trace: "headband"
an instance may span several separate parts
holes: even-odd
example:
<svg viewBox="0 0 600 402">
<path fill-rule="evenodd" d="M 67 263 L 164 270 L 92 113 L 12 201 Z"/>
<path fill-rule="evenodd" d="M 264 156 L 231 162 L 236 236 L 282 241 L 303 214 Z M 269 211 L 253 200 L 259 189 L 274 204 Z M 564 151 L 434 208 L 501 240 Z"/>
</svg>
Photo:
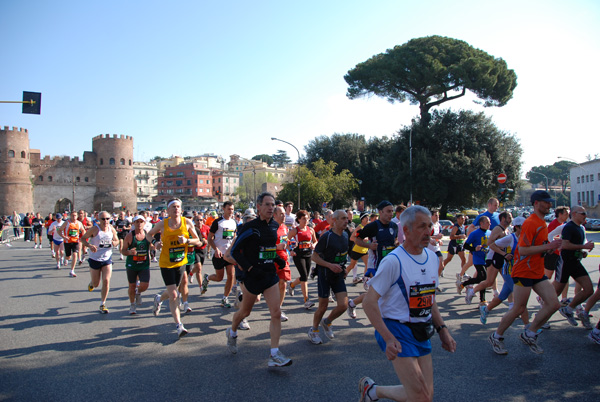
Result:
<svg viewBox="0 0 600 402">
<path fill-rule="evenodd" d="M 167 208 L 168 208 L 175 203 L 179 203 L 181 207 L 181 201 L 177 199 L 175 199 L 168 203 Z"/>
</svg>

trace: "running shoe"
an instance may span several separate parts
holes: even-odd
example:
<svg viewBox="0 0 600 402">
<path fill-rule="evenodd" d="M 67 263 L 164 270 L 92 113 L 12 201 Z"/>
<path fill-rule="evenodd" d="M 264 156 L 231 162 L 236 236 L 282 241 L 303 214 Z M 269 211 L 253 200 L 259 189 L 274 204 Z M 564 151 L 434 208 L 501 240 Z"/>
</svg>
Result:
<svg viewBox="0 0 600 402">
<path fill-rule="evenodd" d="M 356 319 L 357 315 L 356 314 L 356 305 L 355 307 L 351 307 L 349 303 L 348 305 L 347 312 L 348 316 L 352 319 Z"/>
<path fill-rule="evenodd" d="M 78 260 L 78 265 L 82 265 L 83 261 L 84 260 L 79 259 L 81 260 Z"/>
<path fill-rule="evenodd" d="M 464 287 L 463 288 L 462 282 L 460 278 L 460 274 L 456 274 L 457 278 L 455 284 L 456 284 L 457 294 L 460 295 L 461 295 L 462 291 Z"/>
<path fill-rule="evenodd" d="M 109 311 L 105 306 L 103 303 L 101 306 L 100 304 L 99 311 L 103 314 L 107 314 Z"/>
<path fill-rule="evenodd" d="M 568 312 L 567 310 L 567 306 L 564 306 L 559 308 L 559 312 L 562 316 L 566 318 L 568 322 L 571 326 L 578 326 L 578 324 L 574 317 L 574 315 L 572 312 Z"/>
<path fill-rule="evenodd" d="M 181 323 L 177 325 L 177 333 L 179 338 L 180 338 L 188 334 L 188 332 L 187 330 L 182 323 Z"/>
<path fill-rule="evenodd" d="M 56 269 L 60 270 L 61 266 L 61 264 L 59 261 L 56 266 Z"/>
<path fill-rule="evenodd" d="M 34 246 L 34 249 L 37 249 L 38 247 L 38 246 L 36 243 Z"/>
<path fill-rule="evenodd" d="M 77 277 L 77 276 L 74 271 L 70 271 L 69 276 L 72 277 Z"/>
<path fill-rule="evenodd" d="M 289 296 L 293 297 L 295 293 L 294 290 L 294 288 L 290 285 L 292 284 L 288 284 L 287 288 L 287 292 Z"/>
<path fill-rule="evenodd" d="M 136 313 L 136 305 L 135 303 L 131 303 L 130 305 L 129 314 L 131 315 L 135 315 Z"/>
<path fill-rule="evenodd" d="M 310 310 L 315 304 L 315 303 L 309 300 L 304 303 L 304 308 L 308 310 Z"/>
<path fill-rule="evenodd" d="M 235 337 L 234 338 L 231 334 L 231 328 L 227 328 L 226 332 L 227 344 L 228 349 L 232 354 L 236 354 L 237 352 L 237 336 Z"/>
<path fill-rule="evenodd" d="M 89 292 L 92 292 L 94 289 L 94 287 L 93 287 L 91 282 L 89 283 L 87 288 Z"/>
<path fill-rule="evenodd" d="M 479 307 L 480 315 L 480 320 L 483 325 L 486 325 L 487 321 L 487 316 L 488 318 L 489 313 L 487 310 L 487 306 L 483 305 Z"/>
<path fill-rule="evenodd" d="M 135 299 L 135 303 L 137 306 L 141 306 L 142 304 L 142 298 L 141 294 L 137 293 L 136 292 Z"/>
<path fill-rule="evenodd" d="M 194 279 L 194 275 L 189 275 L 189 284 L 193 284 Z"/>
<path fill-rule="evenodd" d="M 310 342 L 314 344 L 322 344 L 323 342 L 319 335 L 319 331 L 313 331 L 312 328 L 309 328 L 308 333 L 308 337 Z"/>
<path fill-rule="evenodd" d="M 494 352 L 499 355 L 507 355 L 508 353 L 504 346 L 504 338 L 495 338 L 493 333 L 488 338 L 489 343 L 491 344 Z"/>
<path fill-rule="evenodd" d="M 315 267 L 314 266 L 311 270 L 310 275 L 310 279 L 314 280 L 317 273 L 317 271 Z"/>
<path fill-rule="evenodd" d="M 240 323 L 238 326 L 238 329 L 243 330 L 250 330 L 250 326 L 246 318 L 244 318 Z"/>
<path fill-rule="evenodd" d="M 326 319 L 322 319 L 320 323 L 321 327 L 322 327 L 327 338 L 332 339 L 334 338 L 334 334 L 332 329 L 331 328 L 331 324 L 326 324 L 324 320 Z"/>
<path fill-rule="evenodd" d="M 161 300 L 161 296 L 160 294 L 156 294 L 154 298 L 154 303 L 153 312 L 154 316 L 158 316 L 159 313 L 161 308 L 162 303 Z"/>
<path fill-rule="evenodd" d="M 595 330 L 593 330 L 588 334 L 588 338 L 593 342 L 599 345 L 600 345 L 600 333 L 596 333 Z"/>
<path fill-rule="evenodd" d="M 208 278 L 208 274 L 205 274 L 203 278 L 201 294 L 205 294 L 208 288 L 209 281 Z"/>
<path fill-rule="evenodd" d="M 235 294 L 234 303 L 234 307 L 237 308 L 239 307 L 239 302 L 240 304 L 241 300 L 239 297 L 241 290 L 240 289 L 236 287 L 234 294 Z"/>
<path fill-rule="evenodd" d="M 376 385 L 374 381 L 369 377 L 364 376 L 366 377 L 362 377 L 359 381 L 359 402 L 371 402 L 373 401 L 368 394 L 368 393 L 373 386 Z"/>
<path fill-rule="evenodd" d="M 499 292 L 498 291 L 494 289 L 493 291 L 493 295 L 494 297 L 498 297 L 499 296 Z"/>
<path fill-rule="evenodd" d="M 278 350 L 275 355 L 270 356 L 268 363 L 268 367 L 279 367 L 288 366 L 292 364 L 292 360 L 286 357 L 282 352 Z"/>
<path fill-rule="evenodd" d="M 519 336 L 519 337 L 524 344 L 528 345 L 531 351 L 537 354 L 541 354 L 543 353 L 543 349 L 539 346 L 537 344 L 537 335 L 531 337 L 527 335 L 526 330 L 524 330 Z"/>
<path fill-rule="evenodd" d="M 231 304 L 230 304 L 228 299 L 227 297 L 223 297 L 221 301 L 221 306 L 225 308 L 231 308 Z"/>
<path fill-rule="evenodd" d="M 192 308 L 189 305 L 187 301 L 183 303 L 183 310 L 185 313 L 189 313 L 192 312 Z"/>
<path fill-rule="evenodd" d="M 583 326 L 587 329 L 592 329 L 593 325 L 591 324 L 589 315 L 586 311 L 582 309 L 581 310 L 577 309 L 576 312 L 577 316 L 582 323 Z"/>
<path fill-rule="evenodd" d="M 465 300 L 466 304 L 469 305 L 470 305 L 475 294 L 475 293 L 472 287 L 467 287 L 466 291 Z"/>
<path fill-rule="evenodd" d="M 360 283 L 362 282 L 362 278 L 358 277 L 354 277 L 356 278 L 353 278 L 353 285 L 355 286 Z"/>
<path fill-rule="evenodd" d="M 369 283 L 368 283 L 370 279 L 371 278 L 363 278 L 363 287 L 365 291 L 368 291 L 369 287 Z"/>
<path fill-rule="evenodd" d="M 282 310 L 281 313 L 281 321 L 284 322 L 288 321 L 289 318 L 287 316 Z"/>
<path fill-rule="evenodd" d="M 541 307 L 543 307 L 544 303 L 543 304 L 543 299 L 539 296 L 537 296 L 536 299 L 540 306 Z"/>
</svg>

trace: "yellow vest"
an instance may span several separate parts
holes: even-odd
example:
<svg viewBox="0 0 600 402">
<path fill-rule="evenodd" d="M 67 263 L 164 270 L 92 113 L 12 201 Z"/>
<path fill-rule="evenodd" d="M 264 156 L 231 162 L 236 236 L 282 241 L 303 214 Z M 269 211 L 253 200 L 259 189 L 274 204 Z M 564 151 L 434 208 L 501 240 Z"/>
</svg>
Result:
<svg viewBox="0 0 600 402">
<path fill-rule="evenodd" d="M 353 247 L 352 251 L 362 254 L 367 254 L 369 249 L 365 247 L 361 247 L 355 244 Z M 361 224 L 358 225 L 357 231 L 363 228 L 364 226 Z"/>
<path fill-rule="evenodd" d="M 183 236 L 189 239 L 189 234 L 186 223 L 186 218 L 181 217 L 181 224 L 179 228 L 174 230 L 168 226 L 170 218 L 164 219 L 164 226 L 161 236 L 161 240 L 163 244 L 159 260 L 159 266 L 162 268 L 176 268 L 187 264 L 187 244 L 181 244 L 177 241 L 179 236 Z"/>
</svg>

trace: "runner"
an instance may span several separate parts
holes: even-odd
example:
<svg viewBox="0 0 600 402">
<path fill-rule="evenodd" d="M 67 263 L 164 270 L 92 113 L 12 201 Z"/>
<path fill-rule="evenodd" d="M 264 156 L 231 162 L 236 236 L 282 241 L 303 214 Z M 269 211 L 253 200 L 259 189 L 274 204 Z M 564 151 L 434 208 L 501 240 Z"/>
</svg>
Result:
<svg viewBox="0 0 600 402">
<path fill-rule="evenodd" d="M 204 214 L 198 213 L 194 218 L 194 225 L 199 238 L 200 244 L 194 247 L 195 257 L 195 263 L 189 276 L 191 284 L 194 277 L 195 276 L 202 295 L 205 292 L 202 279 L 202 269 L 205 259 L 205 253 L 208 243 L 207 239 L 210 228 L 204 224 Z"/>
<path fill-rule="evenodd" d="M 60 227 L 63 225 L 62 214 L 58 212 L 55 216 L 55 221 L 49 226 L 48 231 L 52 236 L 53 246 L 52 244 L 53 254 L 57 262 L 56 268 L 59 269 L 61 268 L 61 263 L 64 264 L 64 241 L 63 237 L 60 233 Z"/>
<path fill-rule="evenodd" d="M 34 237 L 34 248 L 42 248 L 42 230 L 44 222 L 41 213 L 38 212 L 35 216 L 31 221 L 32 228 Z"/>
<path fill-rule="evenodd" d="M 99 215 L 99 225 L 88 229 L 82 237 L 81 241 L 90 251 L 88 261 L 90 268 L 91 281 L 88 285 L 88 291 L 91 291 L 100 285 L 100 281 L 102 280 L 100 313 L 106 314 L 110 311 L 105 306 L 110 287 L 110 281 L 112 273 L 112 259 L 113 247 L 118 246 L 119 242 L 115 229 L 109 223 L 110 219 L 110 214 L 103 210 Z"/>
<path fill-rule="evenodd" d="M 257 199 L 257 206 L 258 218 L 244 224 L 231 250 L 231 255 L 241 268 L 238 273 L 240 278 L 244 296 L 241 301 L 240 308 L 233 316 L 231 327 L 226 329 L 227 347 L 232 354 L 237 354 L 237 329 L 243 318 L 249 317 L 258 295 L 263 294 L 270 313 L 270 357 L 268 361 L 268 367 L 278 367 L 292 365 L 292 360 L 284 356 L 279 349 L 279 343 L 281 332 L 281 317 L 279 289 L 278 283 L 279 279 L 276 273 L 275 262 L 283 265 L 276 253 L 277 230 L 279 225 L 273 218 L 275 199 L 271 193 L 265 192 L 259 195 Z"/>
<path fill-rule="evenodd" d="M 148 289 L 150 278 L 150 258 L 149 251 L 153 247 L 146 238 L 146 232 L 144 228 L 146 221 L 143 216 L 139 215 L 133 219 L 134 230 L 129 232 L 124 239 L 121 254 L 126 255 L 126 272 L 129 285 L 128 292 L 130 304 L 129 314 L 134 315 L 137 313 L 136 308 L 142 304 L 141 294 Z"/>
<path fill-rule="evenodd" d="M 236 232 L 237 224 L 233 218 L 234 210 L 234 204 L 230 201 L 223 202 L 223 216 L 213 221 L 208 237 L 208 244 L 214 251 L 214 255 L 212 261 L 215 273 L 210 275 L 204 274 L 204 287 L 207 288 L 210 281 L 221 282 L 226 272 L 227 278 L 224 287 L 224 291 L 221 303 L 222 307 L 230 308 L 231 306 L 228 297 L 231 293 L 235 276 L 234 269 L 234 265 L 227 262 L 223 257 L 224 254 L 232 242 Z"/>
<path fill-rule="evenodd" d="M 163 300 L 169 300 L 169 307 L 175 323 L 178 337 L 184 337 L 188 332 L 180 320 L 179 302 L 177 290 L 187 263 L 187 250 L 189 246 L 195 246 L 200 243 L 192 222 L 188 219 L 182 217 L 182 202 L 178 199 L 170 199 L 167 204 L 168 217 L 156 224 L 146 236 L 147 240 L 155 245 L 160 251 L 159 264 L 166 290 L 161 294 L 155 294 L 153 314 L 158 317 Z M 158 242 L 152 237 L 157 233 L 161 233 L 161 238 Z"/>
<path fill-rule="evenodd" d="M 428 248 L 435 253 L 439 261 L 438 276 L 443 277 L 443 271 L 444 267 L 443 262 L 443 257 L 441 251 L 441 245 L 443 245 L 442 239 L 443 237 L 442 230 L 441 226 L 439 222 L 439 211 L 435 209 L 431 210 L 432 228 L 431 236 L 430 241 Z M 436 290 L 440 291 L 439 286 Z"/>
<path fill-rule="evenodd" d="M 313 229 L 308 226 L 308 212 L 305 210 L 299 210 L 296 215 L 297 226 L 290 230 L 288 234 L 289 239 L 296 238 L 296 246 L 291 253 L 293 258 L 294 264 L 298 270 L 299 276 L 289 285 L 288 290 L 290 296 L 294 296 L 294 289 L 299 283 L 304 301 L 304 308 L 308 310 L 315 304 L 309 300 L 308 283 L 308 276 L 311 271 L 311 259 L 314 248 L 317 242 L 316 235 Z"/>
<path fill-rule="evenodd" d="M 346 276 L 351 270 L 352 272 L 353 284 L 355 285 L 363 281 L 358 277 L 357 272 L 358 271 L 357 266 L 358 260 L 362 259 L 366 272 L 368 264 L 368 247 L 362 247 L 356 244 L 355 243 L 350 252 L 350 263 L 346 270 Z M 360 223 L 351 234 L 350 239 L 353 242 L 355 242 L 356 236 L 358 231 L 362 229 L 368 224 L 369 214 L 364 211 L 360 216 Z"/>
<path fill-rule="evenodd" d="M 77 219 L 81 222 L 83 226 L 85 231 L 86 231 L 93 226 L 91 219 L 87 217 L 87 213 L 83 210 L 79 210 Z M 78 264 L 81 265 L 85 259 L 84 255 L 88 253 L 86 249 L 83 245 L 81 241 L 79 243 L 79 247 L 78 251 L 79 255 L 79 259 Z"/>
<path fill-rule="evenodd" d="M 77 263 L 79 252 L 79 241 L 81 236 L 85 233 L 85 229 L 81 222 L 77 220 L 77 212 L 73 210 L 70 214 L 70 219 L 64 222 L 59 229 L 59 234 L 64 238 L 64 247 L 67 260 L 71 262 L 71 270 L 69 275 L 72 277 L 76 277 L 75 271 L 75 267 Z"/>
<path fill-rule="evenodd" d="M 498 354 L 507 354 L 503 341 L 504 332 L 510 327 L 516 318 L 524 312 L 532 290 L 536 292 L 543 299 L 543 305 L 528 328 L 520 334 L 520 339 L 535 353 L 543 353 L 542 348 L 537 345 L 537 331 L 560 307 L 555 290 L 544 274 L 544 267 L 543 254 L 561 247 L 561 239 L 548 242 L 547 226 L 544 218 L 548 213 L 553 201 L 554 201 L 547 192 L 540 190 L 533 192 L 530 199 L 535 211 L 523 223 L 518 245 L 518 257 L 513 267 L 512 277 L 515 285 L 514 290 L 514 307 L 505 313 L 496 331 L 488 337 L 489 341 L 492 345 L 494 352 Z"/>
<path fill-rule="evenodd" d="M 557 296 L 561 293 L 568 283 L 571 276 L 582 288 L 573 298 L 568 305 L 560 307 L 559 311 L 562 316 L 565 317 L 570 325 L 574 326 L 578 325 L 574 316 L 574 312 L 576 307 L 587 300 L 593 293 L 593 287 L 588 272 L 581 263 L 581 259 L 587 256 L 587 252 L 594 248 L 594 241 L 586 242 L 585 230 L 583 226 L 585 222 L 587 214 L 585 208 L 578 206 L 573 206 L 571 209 L 571 221 L 564 226 L 562 233 L 561 259 L 556 270 L 556 276 L 553 283 Z M 582 320 L 583 325 L 588 329 L 591 328 L 589 316 L 584 309 L 579 316 Z"/>
<path fill-rule="evenodd" d="M 195 247 L 187 247 L 187 263 L 184 270 L 182 274 L 181 280 L 178 287 L 180 304 L 179 305 L 179 309 L 186 314 L 192 312 L 192 308 L 189 306 L 188 299 L 189 292 L 188 285 L 190 283 L 191 273 L 196 263 L 196 258 Z M 190 211 L 186 211 L 183 213 L 183 217 L 189 219 L 191 222 L 193 219 L 193 215 Z M 198 242 L 200 242 L 200 237 L 198 234 Z M 191 233 L 189 237 L 192 237 Z M 195 223 L 194 226 L 195 229 Z"/>
<path fill-rule="evenodd" d="M 470 234 L 465 242 L 464 248 L 470 251 L 473 256 L 473 263 L 477 271 L 477 276 L 457 284 L 457 291 L 460 296 L 462 289 L 467 288 L 465 299 L 466 304 L 470 304 L 475 294 L 472 285 L 481 283 L 487 278 L 486 267 L 486 256 L 489 250 L 488 240 L 491 233 L 489 229 L 490 221 L 487 216 L 482 216 L 479 221 L 479 225 L 477 229 Z M 480 302 L 485 303 L 485 287 L 480 292 Z"/>
<path fill-rule="evenodd" d="M 405 236 L 404 244 L 391 252 L 390 256 L 382 261 L 375 276 L 370 280 L 370 287 L 364 302 L 365 313 L 376 331 L 375 337 L 381 349 L 392 363 L 401 385 L 389 386 L 378 386 L 370 377 L 363 377 L 359 382 L 359 402 L 374 401 L 385 398 L 400 401 L 433 400 L 434 387 L 430 337 L 437 331 L 444 349 L 451 352 L 456 351 L 456 344 L 442 318 L 435 300 L 435 289 L 438 284 L 438 258 L 426 247 L 429 243 L 432 224 L 429 210 L 420 206 L 411 206 L 401 215 L 401 226 Z"/>
<path fill-rule="evenodd" d="M 464 242 L 467 238 L 466 233 L 466 229 L 464 224 L 465 218 L 463 214 L 456 214 L 456 220 L 450 233 L 450 240 L 447 251 L 447 256 L 443 263 L 444 267 L 453 259 L 454 255 L 458 255 L 461 261 L 461 267 L 466 264 L 466 260 L 465 255 L 463 248 Z M 459 272 L 456 275 L 457 280 L 460 282 L 462 278 Z"/>
<path fill-rule="evenodd" d="M 277 274 L 279 278 L 280 308 L 282 307 L 285 297 L 286 291 L 286 286 L 289 281 L 291 281 L 291 273 L 288 258 L 288 236 L 289 230 L 287 224 L 285 223 L 286 215 L 284 209 L 280 206 L 275 208 L 273 219 L 280 225 L 277 232 L 276 252 L 280 261 L 283 261 L 282 265 L 276 263 Z M 281 322 L 289 321 L 287 315 L 281 310 Z"/>
<path fill-rule="evenodd" d="M 53 259 L 55 256 L 54 248 L 53 245 L 53 238 L 52 234 L 49 230 L 50 225 L 54 222 L 54 217 L 52 213 L 49 213 L 47 217 L 44 220 L 44 226 L 46 229 L 46 235 L 49 242 L 49 247 L 51 251 Z"/>
<path fill-rule="evenodd" d="M 397 247 L 398 227 L 395 223 L 391 222 L 394 212 L 393 206 L 389 201 L 385 200 L 378 204 L 379 218 L 368 224 L 362 229 L 357 232 L 356 236 L 355 244 L 369 249 L 370 257 L 368 263 L 368 268 L 364 275 L 363 282 L 366 290 L 368 290 L 368 281 L 370 277 L 374 276 L 381 261 L 384 257 Z M 362 303 L 366 293 L 364 293 L 354 299 L 349 301 L 347 312 L 350 318 L 356 318 L 356 306 Z"/>
<path fill-rule="evenodd" d="M 285 214 L 285 220 L 284 222 L 288 229 L 289 230 L 293 229 L 297 224 L 296 221 L 296 215 L 292 213 L 293 207 L 294 206 L 293 202 L 288 201 L 284 204 Z"/>
<path fill-rule="evenodd" d="M 119 250 L 123 249 L 123 242 L 126 235 L 131 230 L 131 226 L 130 222 L 126 219 L 124 211 L 120 211 L 118 217 L 114 222 L 114 225 L 113 225 L 116 230 L 119 240 Z M 120 254 L 120 260 L 123 260 L 124 258 L 123 254 Z"/>
</svg>

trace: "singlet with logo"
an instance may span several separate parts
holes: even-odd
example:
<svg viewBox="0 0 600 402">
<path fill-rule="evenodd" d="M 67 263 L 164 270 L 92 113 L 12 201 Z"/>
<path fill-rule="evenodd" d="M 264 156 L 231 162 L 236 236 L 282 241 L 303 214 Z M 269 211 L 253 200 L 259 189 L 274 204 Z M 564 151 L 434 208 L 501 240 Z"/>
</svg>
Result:
<svg viewBox="0 0 600 402">
<path fill-rule="evenodd" d="M 297 233 L 296 237 L 297 241 L 297 245 L 294 251 L 297 255 L 304 257 L 308 257 L 312 255 L 312 250 L 311 246 L 312 242 L 312 233 L 310 228 L 307 225 L 304 230 L 300 230 L 297 226 Z"/>
<path fill-rule="evenodd" d="M 69 224 L 65 227 L 65 231 L 64 233 L 67 238 L 66 241 L 68 243 L 75 243 L 79 242 L 80 233 L 80 229 L 82 226 L 81 222 L 78 221 L 72 222 L 70 220 L 66 222 Z"/>
<path fill-rule="evenodd" d="M 284 224 L 289 228 L 287 229 L 291 229 L 297 226 L 296 219 L 296 215 L 294 214 L 287 215 L 286 213 L 284 220 Z"/>
<path fill-rule="evenodd" d="M 506 253 L 514 255 L 512 259 L 505 262 L 502 269 L 502 275 L 511 275 L 514 262 L 517 257 L 517 253 L 518 239 L 514 233 L 496 240 L 494 244 L 498 247 L 505 250 Z"/>
<path fill-rule="evenodd" d="M 187 264 L 187 244 L 180 244 L 177 237 L 183 236 L 189 239 L 189 236 L 186 219 L 182 217 L 180 226 L 176 229 L 170 229 L 169 224 L 171 218 L 165 218 L 163 230 L 161 234 L 162 247 L 158 265 L 162 268 L 177 268 Z"/>
<path fill-rule="evenodd" d="M 136 255 L 128 255 L 126 259 L 126 268 L 136 271 L 140 271 L 145 269 L 149 269 L 150 265 L 149 255 L 150 243 L 146 240 L 145 236 L 146 232 L 143 230 L 144 238 L 143 240 L 137 240 L 135 232 L 131 233 L 132 237 L 132 241 L 128 248 L 129 250 L 134 249 L 138 250 Z"/>
<path fill-rule="evenodd" d="M 237 224 L 235 220 L 231 218 L 229 219 L 225 219 L 222 217 L 217 218 L 219 219 L 214 220 L 210 227 L 210 232 L 214 234 L 214 242 L 218 249 L 224 254 L 227 250 L 231 244 L 235 235 L 237 227 Z"/>
<path fill-rule="evenodd" d="M 457 229 L 455 235 L 462 235 L 466 234 L 465 227 L 464 225 L 459 225 L 458 223 L 454 223 L 454 227 L 458 228 Z M 451 239 L 449 243 L 450 248 L 451 247 L 457 247 L 455 246 L 460 245 L 464 244 L 465 239 Z"/>
<path fill-rule="evenodd" d="M 89 241 L 89 243 L 97 248 L 97 252 L 89 252 L 89 258 L 96 261 L 107 261 L 111 258 L 113 250 L 113 234 L 112 227 L 108 226 L 106 231 L 102 231 L 99 227 L 98 234 L 92 237 Z"/>
<path fill-rule="evenodd" d="M 374 277 L 369 281 L 369 285 L 382 296 L 378 302 L 380 311 L 383 318 L 393 319 L 402 322 L 425 322 L 431 319 L 431 312 L 435 299 L 435 289 L 438 283 L 438 270 L 439 260 L 433 251 L 424 248 L 420 255 L 413 256 L 406 251 L 402 245 L 391 252 L 381 263 Z"/>
</svg>

